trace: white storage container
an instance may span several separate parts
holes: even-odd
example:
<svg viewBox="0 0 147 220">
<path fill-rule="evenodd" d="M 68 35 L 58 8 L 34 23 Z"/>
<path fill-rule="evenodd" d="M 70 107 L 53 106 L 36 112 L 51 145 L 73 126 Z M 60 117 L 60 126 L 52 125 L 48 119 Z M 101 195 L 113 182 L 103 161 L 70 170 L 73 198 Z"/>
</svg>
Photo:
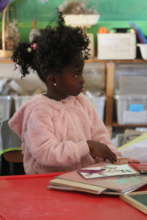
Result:
<svg viewBox="0 0 147 220">
<path fill-rule="evenodd" d="M 97 36 L 98 54 L 97 53 L 98 59 L 135 59 L 136 55 L 136 37 L 135 33 L 107 33 L 105 34 L 98 34 Z"/>
<path fill-rule="evenodd" d="M 145 60 L 147 60 L 147 44 L 138 44 L 138 45 L 140 49 L 142 58 Z"/>
<path fill-rule="evenodd" d="M 147 124 L 147 95 L 123 95 L 125 96 L 120 95 L 118 96 L 116 96 L 117 116 L 117 120 L 119 124 Z"/>
<path fill-rule="evenodd" d="M 100 97 L 95 97 L 95 105 L 101 119 L 104 120 L 104 116 L 105 104 L 105 100 L 106 100 L 105 96 L 98 96 Z"/>
<path fill-rule="evenodd" d="M 6 120 L 10 118 L 11 108 L 11 99 L 12 101 L 11 96 L 0 96 L 0 121 L 2 121 Z"/>
<path fill-rule="evenodd" d="M 32 98 L 32 96 L 14 96 L 13 99 L 14 97 L 15 105 L 15 109 L 16 111 L 24 104 Z"/>
<path fill-rule="evenodd" d="M 85 80 L 84 86 L 86 90 L 93 92 L 101 92 L 105 90 L 105 76 L 106 78 L 105 69 L 105 65 L 102 63 L 85 63 L 83 72 L 84 82 Z"/>
<path fill-rule="evenodd" d="M 88 91 L 86 91 L 85 95 L 86 95 L 88 99 L 92 102 L 96 109 L 100 118 L 103 120 L 104 120 L 104 116 L 105 104 L 106 97 L 104 96 L 99 96 L 95 94 Z"/>
</svg>

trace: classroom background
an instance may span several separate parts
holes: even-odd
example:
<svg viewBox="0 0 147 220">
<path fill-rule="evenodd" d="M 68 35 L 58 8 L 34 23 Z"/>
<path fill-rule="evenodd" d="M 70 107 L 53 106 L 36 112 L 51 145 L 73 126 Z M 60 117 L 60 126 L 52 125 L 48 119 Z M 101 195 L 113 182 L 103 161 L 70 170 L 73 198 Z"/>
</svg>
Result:
<svg viewBox="0 0 147 220">
<path fill-rule="evenodd" d="M 100 12 L 100 19 L 98 23 L 93 27 L 92 26 L 92 31 L 96 33 L 100 26 L 105 26 L 110 28 L 115 27 L 129 27 L 129 22 L 134 22 L 138 24 L 143 30 L 147 35 L 147 25 L 146 21 L 147 15 L 147 4 L 146 0 L 126 0 L 122 1 L 112 0 L 97 0 L 99 1 L 91 0 L 85 0 L 87 6 L 90 8 L 96 9 L 99 14 Z M 14 3 L 12 2 L 16 9 L 16 13 L 20 32 L 21 32 L 21 38 L 24 39 L 28 38 L 28 33 L 30 30 L 32 24 L 32 20 L 35 19 L 38 21 L 38 26 L 43 27 L 51 23 L 55 23 L 55 12 L 56 8 L 63 4 L 64 0 L 56 0 L 52 1 L 44 0 L 36 0 L 32 1 L 28 0 L 15 0 Z"/>
<path fill-rule="evenodd" d="M 96 23 L 85 29 L 90 38 L 91 46 L 91 55 L 89 59 L 85 61 L 84 73 L 85 81 L 85 94 L 90 99 L 92 104 L 96 107 L 98 113 L 108 128 L 114 144 L 119 147 L 147 131 L 147 49 L 146 45 L 147 27 L 147 0 L 126 0 L 122 1 L 114 0 L 84 0 L 78 2 L 84 2 L 86 7 L 96 11 L 100 16 Z M 17 150 L 19 158 L 20 141 L 9 129 L 7 125 L 7 121 L 20 106 L 32 97 L 32 95 L 44 92 L 46 88 L 44 84 L 33 73 L 24 79 L 20 79 L 19 73 L 15 68 L 10 56 L 3 56 L 2 40 L 3 32 L 3 12 L 0 13 L 0 29 L 1 33 L 0 42 L 1 46 L 0 53 L 0 124 L 1 128 L 0 149 L 1 155 L 12 150 Z M 57 9 L 66 1 L 62 0 L 56 0 L 52 1 L 46 0 L 12 0 L 6 16 L 6 24 L 7 28 L 6 35 L 12 34 L 16 42 L 26 40 L 30 40 L 31 35 L 34 30 L 36 31 L 49 25 L 56 25 L 57 17 Z M 5 51 L 11 53 L 13 44 L 7 41 Z M 13 166 L 10 166 L 10 169 L 13 173 Z M 5 136 L 9 134 L 10 139 Z M 12 33 L 7 30 L 14 30 Z M 143 53 L 143 48 L 146 51 Z"/>
</svg>

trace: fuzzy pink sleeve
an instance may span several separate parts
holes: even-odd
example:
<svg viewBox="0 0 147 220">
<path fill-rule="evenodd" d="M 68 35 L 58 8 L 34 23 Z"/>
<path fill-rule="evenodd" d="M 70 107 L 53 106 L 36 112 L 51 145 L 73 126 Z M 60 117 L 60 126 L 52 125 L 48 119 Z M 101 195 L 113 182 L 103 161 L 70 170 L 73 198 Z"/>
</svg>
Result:
<svg viewBox="0 0 147 220">
<path fill-rule="evenodd" d="M 75 164 L 80 163 L 81 158 L 88 154 L 89 153 L 89 149 L 87 144 L 86 141 L 82 141 L 78 142 L 75 143 L 69 140 L 70 141 L 62 141 L 57 138 L 55 134 L 55 130 L 51 117 L 50 118 L 48 114 L 43 113 L 38 111 L 33 112 L 30 117 L 28 123 L 26 130 L 24 133 L 23 138 L 25 142 L 25 145 L 27 145 L 31 154 L 33 155 L 34 159 L 38 161 L 38 163 L 39 163 L 46 166 L 62 167 L 67 166 L 70 164 Z M 61 131 L 63 129 L 61 124 Z"/>
<path fill-rule="evenodd" d="M 20 137 L 21 137 L 22 129 L 22 120 L 21 113 L 19 110 L 18 113 L 17 111 L 9 121 L 8 124 L 11 129 Z"/>
<path fill-rule="evenodd" d="M 109 131 L 108 130 L 101 119 L 100 118 L 95 108 L 89 101 L 89 99 L 88 101 L 86 97 L 85 101 L 85 105 L 86 103 L 88 113 L 91 119 L 92 129 L 91 127 L 92 136 L 92 140 L 98 141 L 105 144 L 118 156 L 122 155 L 121 154 L 117 149 L 112 143 Z"/>
</svg>

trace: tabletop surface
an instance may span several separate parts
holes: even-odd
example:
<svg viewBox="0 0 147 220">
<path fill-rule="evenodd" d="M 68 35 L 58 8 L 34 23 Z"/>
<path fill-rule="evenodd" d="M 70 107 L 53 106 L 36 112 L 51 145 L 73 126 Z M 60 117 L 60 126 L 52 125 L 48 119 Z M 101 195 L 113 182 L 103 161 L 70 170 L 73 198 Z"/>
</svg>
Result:
<svg viewBox="0 0 147 220">
<path fill-rule="evenodd" d="M 42 175 L 33 175 L 11 176 L 0 176 L 0 220 L 60 220 L 106 220 L 110 219 L 117 220 L 146 220 L 147 216 L 115 196 L 109 196 L 103 195 L 97 196 L 85 193 L 68 192 L 48 189 L 47 187 L 51 179 L 55 177 L 58 173 Z"/>
</svg>

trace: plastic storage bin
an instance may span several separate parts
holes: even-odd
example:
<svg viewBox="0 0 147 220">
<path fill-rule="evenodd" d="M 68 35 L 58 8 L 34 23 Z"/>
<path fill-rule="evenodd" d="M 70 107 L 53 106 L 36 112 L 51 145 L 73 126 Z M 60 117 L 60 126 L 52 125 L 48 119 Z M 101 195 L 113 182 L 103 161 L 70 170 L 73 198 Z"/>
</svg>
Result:
<svg viewBox="0 0 147 220">
<path fill-rule="evenodd" d="M 142 58 L 145 60 L 147 60 L 147 44 L 138 44 L 138 45 L 140 49 Z"/>
<path fill-rule="evenodd" d="M 0 96 L 0 121 L 2 121 L 6 120 L 10 118 L 11 108 L 11 103 L 12 99 L 11 96 Z"/>
<path fill-rule="evenodd" d="M 99 34 L 97 35 L 98 53 L 98 59 L 135 59 L 136 55 L 136 37 L 134 33 L 108 33 L 106 34 Z"/>
<path fill-rule="evenodd" d="M 95 105 L 101 119 L 104 120 L 104 116 L 105 104 L 105 100 L 106 100 L 105 96 L 98 96 L 100 97 L 95 97 Z"/>
<path fill-rule="evenodd" d="M 147 96 L 145 95 L 127 95 L 121 96 L 123 95 L 119 95 L 114 98 L 116 98 L 117 114 L 117 120 L 119 124 L 147 124 Z"/>
<path fill-rule="evenodd" d="M 103 120 L 104 120 L 104 116 L 105 102 L 106 98 L 105 96 L 101 96 L 95 95 L 95 94 L 88 91 L 85 93 L 85 94 L 89 100 L 93 103 L 98 113 L 100 118 Z"/>
<path fill-rule="evenodd" d="M 16 96 L 12 97 L 14 98 L 15 105 L 15 109 L 16 111 L 24 104 L 32 98 L 32 96 Z"/>
</svg>

